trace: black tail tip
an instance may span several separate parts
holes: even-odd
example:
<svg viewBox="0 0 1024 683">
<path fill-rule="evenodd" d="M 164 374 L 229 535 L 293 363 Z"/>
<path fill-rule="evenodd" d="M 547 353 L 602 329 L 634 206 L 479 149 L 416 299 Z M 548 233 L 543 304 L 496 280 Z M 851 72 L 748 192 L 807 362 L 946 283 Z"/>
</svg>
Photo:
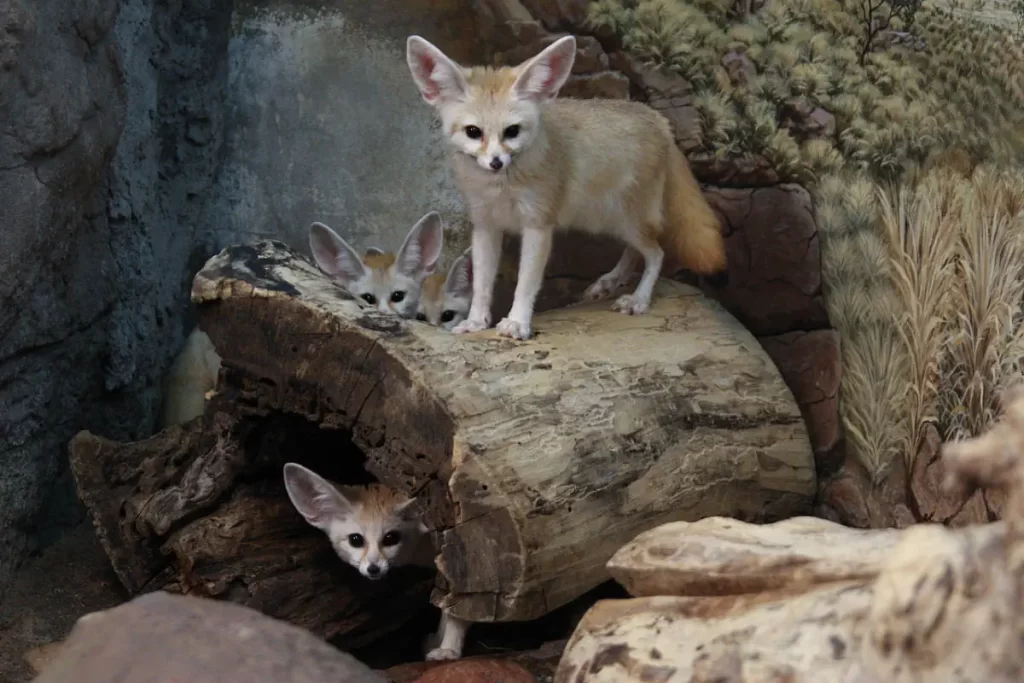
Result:
<svg viewBox="0 0 1024 683">
<path fill-rule="evenodd" d="M 704 282 L 715 289 L 721 289 L 729 285 L 729 274 L 728 270 L 723 270 L 719 272 L 709 275 L 703 277 Z"/>
</svg>

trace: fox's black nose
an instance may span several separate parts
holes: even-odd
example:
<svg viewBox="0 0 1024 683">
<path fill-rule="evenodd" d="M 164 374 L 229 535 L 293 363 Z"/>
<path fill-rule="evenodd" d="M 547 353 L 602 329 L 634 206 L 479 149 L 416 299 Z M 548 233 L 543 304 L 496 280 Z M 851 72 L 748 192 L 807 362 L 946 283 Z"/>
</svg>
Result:
<svg viewBox="0 0 1024 683">
<path fill-rule="evenodd" d="M 493 157 L 489 164 L 491 168 L 495 171 L 500 170 L 504 164 L 499 157 Z"/>
<path fill-rule="evenodd" d="M 375 576 L 379 575 L 380 571 L 380 566 L 373 564 L 369 564 L 366 569 L 367 573 L 371 576 Z"/>
</svg>

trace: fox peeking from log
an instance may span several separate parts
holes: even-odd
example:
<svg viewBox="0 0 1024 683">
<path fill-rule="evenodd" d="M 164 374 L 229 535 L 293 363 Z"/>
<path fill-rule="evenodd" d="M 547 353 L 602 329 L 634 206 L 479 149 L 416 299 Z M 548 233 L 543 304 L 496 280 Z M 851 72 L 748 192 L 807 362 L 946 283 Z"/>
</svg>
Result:
<svg viewBox="0 0 1024 683">
<path fill-rule="evenodd" d="M 447 273 L 434 273 L 424 281 L 416 318 L 450 331 L 468 317 L 471 305 L 473 276 L 471 249 L 467 249 L 452 265 Z"/>
<path fill-rule="evenodd" d="M 221 359 L 208 335 L 196 326 L 187 337 L 182 349 L 175 358 L 164 380 L 164 398 L 160 423 L 161 429 L 177 424 L 187 422 L 200 415 L 205 411 L 205 403 L 211 392 L 215 390 L 221 363 Z"/>
<path fill-rule="evenodd" d="M 616 236 L 627 245 L 617 265 L 591 285 L 584 297 L 595 300 L 611 294 L 628 283 L 641 259 L 645 267 L 634 293 L 621 295 L 612 307 L 628 315 L 646 312 L 666 255 L 700 275 L 720 274 L 726 268 L 726 255 L 718 220 L 702 194 L 687 161 L 677 147 L 667 119 L 644 104 L 630 101 L 555 99 L 572 71 L 576 49 L 575 37 L 560 38 L 536 56 L 515 67 L 461 67 L 421 36 L 408 37 L 407 64 L 424 100 L 438 111 L 450 149 L 452 166 L 472 219 L 473 293 L 468 317 L 452 329 L 457 334 L 489 328 L 494 285 L 499 263 L 503 232 L 522 234 L 518 279 L 511 311 L 496 326 L 499 335 L 520 339 L 530 338 L 533 311 L 551 249 L 554 231 L 572 228 Z"/>
<path fill-rule="evenodd" d="M 380 484 L 364 486 L 342 486 L 336 485 L 297 463 L 291 462 L 284 465 L 284 481 L 287 494 L 293 505 L 308 523 L 326 534 L 338 556 L 369 580 L 381 580 L 394 567 L 409 565 L 433 567 L 433 548 L 428 535 L 429 529 L 414 509 L 415 499 Z M 425 647 L 427 660 L 456 659 L 461 656 L 467 624 L 443 614 L 437 632 L 426 639 Z"/>
<path fill-rule="evenodd" d="M 323 223 L 314 222 L 309 229 L 309 243 L 316 264 L 335 284 L 384 313 L 394 314 L 407 319 L 414 317 L 418 310 L 421 292 L 425 279 L 433 274 L 443 248 L 443 225 L 439 213 L 429 212 L 413 226 L 397 253 L 386 252 L 373 246 L 361 257 L 344 239 Z"/>
</svg>

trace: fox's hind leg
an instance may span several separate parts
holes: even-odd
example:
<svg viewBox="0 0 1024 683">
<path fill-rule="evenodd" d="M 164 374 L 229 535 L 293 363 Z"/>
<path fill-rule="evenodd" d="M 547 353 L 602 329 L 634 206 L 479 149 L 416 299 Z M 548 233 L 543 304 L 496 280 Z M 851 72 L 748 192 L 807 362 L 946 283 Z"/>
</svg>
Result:
<svg viewBox="0 0 1024 683">
<path fill-rule="evenodd" d="M 644 269 L 640 281 L 633 293 L 620 296 L 613 305 L 613 309 L 629 315 L 636 315 L 644 313 L 648 310 L 654 286 L 660 274 L 664 258 L 664 253 L 658 242 L 653 236 L 657 232 L 649 231 L 640 231 L 628 235 L 630 246 L 644 258 Z"/>
<path fill-rule="evenodd" d="M 630 246 L 627 246 L 615 267 L 610 271 L 599 278 L 585 291 L 583 296 L 585 300 L 596 300 L 604 298 L 613 293 L 627 283 L 634 273 L 640 254 Z"/>
</svg>

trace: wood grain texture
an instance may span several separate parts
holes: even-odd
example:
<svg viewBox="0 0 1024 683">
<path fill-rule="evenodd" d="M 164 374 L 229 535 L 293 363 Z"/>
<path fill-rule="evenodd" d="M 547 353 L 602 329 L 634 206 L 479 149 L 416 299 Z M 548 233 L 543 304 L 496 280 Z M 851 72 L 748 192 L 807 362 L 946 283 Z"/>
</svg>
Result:
<svg viewBox="0 0 1024 683">
<path fill-rule="evenodd" d="M 816 484 L 807 432 L 791 393 L 756 340 L 720 306 L 687 285 L 660 281 L 650 313 L 632 318 L 612 311 L 606 302 L 544 312 L 536 317 L 537 338 L 525 343 L 498 338 L 492 331 L 459 337 L 414 321 L 401 321 L 368 309 L 328 282 L 308 261 L 277 242 L 229 248 L 209 261 L 194 281 L 193 299 L 200 307 L 201 324 L 224 360 L 219 394 L 208 407 L 204 424 L 220 419 L 247 422 L 284 414 L 349 435 L 358 452 L 340 450 L 332 467 L 350 463 L 386 484 L 418 496 L 439 538 L 437 563 L 440 573 L 432 601 L 457 616 L 474 621 L 531 619 L 560 606 L 607 579 L 606 561 L 639 532 L 665 522 L 723 515 L 754 521 L 772 521 L 809 511 Z"/>
<path fill-rule="evenodd" d="M 798 519 L 760 527 L 712 518 L 692 525 L 674 524 L 643 534 L 615 557 L 613 570 L 643 593 L 663 587 L 689 596 L 653 596 L 599 603 L 583 618 L 569 642 L 555 676 L 555 683 L 822 683 L 1010 683 L 1024 678 L 1024 501 L 1024 388 L 1007 394 L 1004 419 L 987 434 L 942 448 L 949 489 L 983 487 L 1008 493 L 1005 521 L 952 530 L 932 523 L 899 530 L 849 530 L 827 521 Z"/>
</svg>

